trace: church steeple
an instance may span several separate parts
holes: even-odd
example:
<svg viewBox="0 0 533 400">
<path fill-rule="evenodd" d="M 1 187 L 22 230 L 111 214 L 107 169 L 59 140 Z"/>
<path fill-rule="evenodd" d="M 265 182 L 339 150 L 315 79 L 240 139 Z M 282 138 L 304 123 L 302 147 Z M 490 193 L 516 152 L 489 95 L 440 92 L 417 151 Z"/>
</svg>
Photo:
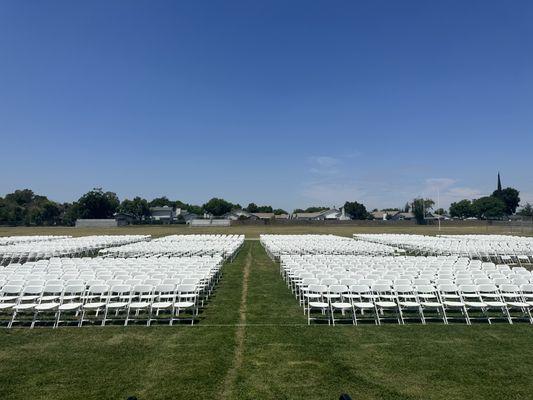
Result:
<svg viewBox="0 0 533 400">
<path fill-rule="evenodd" d="M 500 174 L 498 171 L 498 178 L 497 187 L 497 191 L 500 192 L 502 191 L 501 179 L 500 178 Z"/>
</svg>

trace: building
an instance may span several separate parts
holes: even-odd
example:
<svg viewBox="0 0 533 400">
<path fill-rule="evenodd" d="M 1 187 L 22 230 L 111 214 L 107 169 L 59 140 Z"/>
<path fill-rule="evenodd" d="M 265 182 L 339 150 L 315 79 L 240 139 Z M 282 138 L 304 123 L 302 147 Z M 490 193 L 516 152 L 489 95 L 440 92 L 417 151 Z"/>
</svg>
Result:
<svg viewBox="0 0 533 400">
<path fill-rule="evenodd" d="M 318 212 L 308 213 L 297 213 L 293 214 L 293 219 L 300 220 L 316 221 L 319 220 L 351 220 L 350 216 L 345 213 L 344 208 L 340 210 L 336 209 L 331 209 Z"/>
<path fill-rule="evenodd" d="M 387 220 L 394 219 L 394 218 L 398 213 L 399 215 L 399 211 L 395 210 L 390 210 L 384 211 L 386 210 L 382 210 L 380 211 L 375 211 L 371 213 L 372 217 L 376 220 Z"/>
<path fill-rule="evenodd" d="M 172 207 L 167 206 L 163 206 L 161 207 L 151 207 L 150 209 L 151 217 L 153 221 L 159 221 L 165 223 L 170 223 L 174 221 L 176 217 L 176 213 Z"/>
<path fill-rule="evenodd" d="M 242 219 L 251 220 L 255 220 L 260 219 L 253 214 L 241 209 L 237 209 L 239 210 L 233 210 L 223 215 L 223 218 L 231 220 L 244 220 Z"/>
<path fill-rule="evenodd" d="M 394 215 L 391 219 L 394 220 L 413 220 L 415 219 L 415 215 L 411 212 L 398 212 L 398 213 Z"/>
</svg>

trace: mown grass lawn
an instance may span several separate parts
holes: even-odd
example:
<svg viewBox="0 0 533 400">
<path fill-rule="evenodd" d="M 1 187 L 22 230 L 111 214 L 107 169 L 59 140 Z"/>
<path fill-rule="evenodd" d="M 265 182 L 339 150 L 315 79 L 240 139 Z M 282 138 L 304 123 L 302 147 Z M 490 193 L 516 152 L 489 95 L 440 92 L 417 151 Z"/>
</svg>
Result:
<svg viewBox="0 0 533 400">
<path fill-rule="evenodd" d="M 342 391 L 357 399 L 533 399 L 533 327 L 525 324 L 510 325 L 505 324 L 465 326 L 428 325 L 340 326 L 307 325 L 301 310 L 279 276 L 278 266 L 271 262 L 257 241 L 248 241 L 234 263 L 227 265 L 220 285 L 197 326 L 105 328 L 17 329 L 0 331 L 0 399 L 120 399 L 132 394 L 141 399 L 190 399 L 194 398 L 263 399 L 337 399 Z M 249 279 L 243 283 L 243 270 L 249 267 Z M 248 292 L 243 309 L 242 292 L 245 284 Z M 242 343 L 235 339 L 239 328 L 244 335 Z M 244 309 L 246 325 L 239 326 Z"/>
<path fill-rule="evenodd" d="M 381 225 L 375 225 L 365 226 L 349 225 L 337 225 L 313 224 L 291 225 L 276 224 L 272 225 L 246 225 L 226 227 L 197 227 L 193 228 L 187 225 L 139 225 L 111 228 L 86 228 L 64 227 L 10 227 L 0 226 L 0 236 L 21 235 L 70 235 L 74 236 L 132 234 L 146 234 L 158 237 L 174 234 L 202 234 L 206 233 L 215 234 L 244 234 L 248 238 L 258 238 L 260 234 L 331 234 L 350 237 L 355 233 L 404 233 L 429 235 L 446 234 L 512 234 L 529 236 L 533 234 L 532 230 L 502 226 L 452 225 L 444 222 L 441 231 L 434 225 L 405 225 L 401 224 Z"/>
</svg>

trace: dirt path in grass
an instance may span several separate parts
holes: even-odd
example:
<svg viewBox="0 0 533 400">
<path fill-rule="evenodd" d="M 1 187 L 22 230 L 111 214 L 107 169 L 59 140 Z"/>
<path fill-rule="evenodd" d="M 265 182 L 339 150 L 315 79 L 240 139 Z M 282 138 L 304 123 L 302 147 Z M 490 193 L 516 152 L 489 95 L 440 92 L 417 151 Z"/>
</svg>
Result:
<svg viewBox="0 0 533 400">
<path fill-rule="evenodd" d="M 232 365 L 228 371 L 224 380 L 222 391 L 219 397 L 221 399 L 229 399 L 239 370 L 241 368 L 243 360 L 244 348 L 247 305 L 248 292 L 249 276 L 253 258 L 252 251 L 253 246 L 249 246 L 244 266 L 242 292 L 239 311 L 239 322 L 235 334 L 235 339 L 236 345 Z"/>
</svg>

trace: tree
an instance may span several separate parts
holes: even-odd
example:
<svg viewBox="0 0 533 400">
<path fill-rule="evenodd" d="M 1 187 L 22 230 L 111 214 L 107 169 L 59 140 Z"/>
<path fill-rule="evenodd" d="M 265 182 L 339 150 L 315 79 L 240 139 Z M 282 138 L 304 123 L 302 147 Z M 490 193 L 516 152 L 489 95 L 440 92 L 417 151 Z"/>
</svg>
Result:
<svg viewBox="0 0 533 400">
<path fill-rule="evenodd" d="M 474 214 L 477 218 L 486 219 L 495 219 L 503 217 L 506 213 L 506 206 L 504 202 L 500 199 L 496 197 L 492 196 L 486 196 L 473 201 L 472 207 Z"/>
<path fill-rule="evenodd" d="M 344 206 L 345 212 L 351 216 L 351 219 L 357 220 L 361 220 L 368 219 L 369 215 L 369 214 L 366 208 L 363 204 L 359 203 L 356 201 L 352 202 L 345 202 Z"/>
<path fill-rule="evenodd" d="M 149 207 L 162 207 L 166 206 L 174 208 L 175 204 L 175 203 L 169 200 L 166 196 L 162 196 L 162 197 L 155 198 L 151 201 L 149 203 Z"/>
<path fill-rule="evenodd" d="M 120 202 L 116 194 L 112 192 L 103 192 L 101 188 L 95 188 L 84 195 L 78 200 L 79 214 L 80 218 L 89 219 L 101 219 L 112 218 L 114 214 L 117 210 L 120 204 Z"/>
<path fill-rule="evenodd" d="M 303 212 L 310 213 L 314 213 L 323 211 L 328 210 L 330 209 L 327 207 L 315 206 L 311 206 L 313 207 L 309 207 Z"/>
<path fill-rule="evenodd" d="M 229 212 L 233 209 L 233 204 L 223 199 L 217 198 L 211 198 L 207 203 L 203 205 L 203 209 L 207 212 L 215 216 L 221 216 Z"/>
<path fill-rule="evenodd" d="M 517 214 L 522 216 L 529 217 L 533 217 L 533 208 L 531 204 L 530 203 L 526 203 L 526 204 Z"/>
<path fill-rule="evenodd" d="M 150 208 L 147 200 L 141 198 L 137 196 L 133 200 L 125 199 L 121 204 L 118 211 L 121 212 L 133 215 L 138 220 L 142 220 L 150 216 Z"/>
<path fill-rule="evenodd" d="M 431 199 L 417 198 L 413 200 L 411 207 L 413 213 L 418 224 L 426 224 L 426 217 L 427 213 L 431 211 L 435 202 Z"/>
<path fill-rule="evenodd" d="M 274 211 L 273 209 L 273 213 L 276 215 L 279 215 L 288 214 L 287 211 L 286 211 L 282 209 L 275 209 Z"/>
<path fill-rule="evenodd" d="M 244 210 L 250 213 L 254 213 L 258 212 L 258 206 L 254 203 L 249 203 L 247 207 Z"/>
<path fill-rule="evenodd" d="M 435 213 L 436 214 L 441 216 L 445 214 L 447 212 L 442 208 L 440 208 L 436 210 Z"/>
<path fill-rule="evenodd" d="M 461 218 L 463 219 L 475 216 L 472 204 L 470 200 L 465 199 L 458 202 L 455 202 L 451 204 L 449 209 L 451 217 Z"/>
<path fill-rule="evenodd" d="M 300 213 L 304 213 L 305 211 L 305 210 L 297 208 L 298 209 L 294 209 L 293 212 L 293 213 L 297 214 Z"/>
<path fill-rule="evenodd" d="M 406 213 L 410 212 L 411 207 L 409 203 L 407 201 L 406 204 L 405 203 L 403 211 Z"/>
<path fill-rule="evenodd" d="M 514 214 L 520 202 L 519 191 L 513 188 L 509 187 L 502 190 L 497 190 L 493 192 L 492 197 L 498 198 L 498 199 L 502 200 L 505 206 L 505 214 L 510 215 Z"/>
</svg>

